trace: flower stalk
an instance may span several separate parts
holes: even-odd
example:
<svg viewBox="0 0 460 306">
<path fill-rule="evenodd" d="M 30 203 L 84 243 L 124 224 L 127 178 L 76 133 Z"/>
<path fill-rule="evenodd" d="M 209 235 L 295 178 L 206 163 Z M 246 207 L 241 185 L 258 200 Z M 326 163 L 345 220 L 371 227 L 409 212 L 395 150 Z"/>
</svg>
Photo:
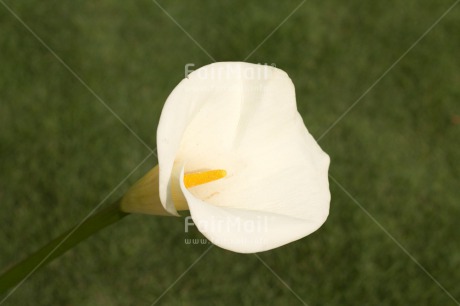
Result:
<svg viewBox="0 0 460 306">
<path fill-rule="evenodd" d="M 165 215 L 172 216 L 163 208 L 159 196 L 158 183 L 159 170 L 157 165 L 140 179 L 118 200 L 85 219 L 80 223 L 51 241 L 35 252 L 19 262 L 6 269 L 0 276 L 0 294 L 4 293 L 9 289 L 19 284 L 48 263 L 62 255 L 82 241 L 86 239 L 110 225 L 119 221 L 131 213 L 140 213 L 154 215 Z"/>
<path fill-rule="evenodd" d="M 100 211 L 89 217 L 79 224 L 48 243 L 44 246 L 26 258 L 9 268 L 0 275 L 0 294 L 6 293 L 7 290 L 19 284 L 45 265 L 66 252 L 75 246 L 80 242 L 86 239 L 106 227 L 122 219 L 129 214 L 120 210 L 120 199 Z"/>
</svg>

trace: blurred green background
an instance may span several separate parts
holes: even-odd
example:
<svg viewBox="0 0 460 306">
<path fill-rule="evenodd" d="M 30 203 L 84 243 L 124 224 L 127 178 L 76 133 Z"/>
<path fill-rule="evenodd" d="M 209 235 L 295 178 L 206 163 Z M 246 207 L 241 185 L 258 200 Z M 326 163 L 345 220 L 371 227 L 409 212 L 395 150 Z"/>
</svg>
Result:
<svg viewBox="0 0 460 306">
<path fill-rule="evenodd" d="M 148 146 L 154 147 L 156 127 L 164 100 L 183 76 L 185 63 L 194 63 L 196 68 L 213 62 L 153 1 L 25 1 L 0 0 L 0 271 L 86 217 L 149 153 L 148 149 L 12 15 L 5 4 L 99 96 Z M 460 253 L 458 221 L 460 214 L 460 56 L 460 4 L 451 11 L 319 142 L 332 159 L 330 173 L 400 245 L 391 239 L 339 186 L 331 181 L 331 216 L 320 230 L 298 242 L 258 255 L 307 305 L 455 305 L 460 299 Z M 165 9 L 216 61 L 242 61 L 300 4 L 297 11 L 250 56 L 249 62 L 274 64 L 289 74 L 295 84 L 299 110 L 315 139 L 321 136 L 455 1 L 451 0 L 365 1 L 213 1 L 158 1 Z M 202 237 L 196 232 L 185 235 L 183 219 L 135 215 L 127 218 L 81 244 L 28 279 L 1 305 L 150 305 L 161 297 L 156 305 L 299 305 L 303 304 L 256 256 L 236 254 L 214 247 L 174 284 L 177 279 L 209 246 L 186 245 L 183 238 Z M 157 162 L 151 155 L 106 201 L 112 202 Z M 421 269 L 408 254 L 427 270 Z"/>
</svg>

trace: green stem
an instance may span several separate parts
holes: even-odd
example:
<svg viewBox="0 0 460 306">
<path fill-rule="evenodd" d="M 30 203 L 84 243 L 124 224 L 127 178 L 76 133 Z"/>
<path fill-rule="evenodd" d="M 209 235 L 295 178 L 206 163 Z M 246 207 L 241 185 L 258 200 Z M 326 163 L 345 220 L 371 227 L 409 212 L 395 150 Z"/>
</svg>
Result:
<svg viewBox="0 0 460 306">
<path fill-rule="evenodd" d="M 4 293 L 9 289 L 25 280 L 38 270 L 76 245 L 100 230 L 120 220 L 129 214 L 120 210 L 120 199 L 85 220 L 81 223 L 56 238 L 28 257 L 13 266 L 0 275 L 0 294 Z"/>
</svg>

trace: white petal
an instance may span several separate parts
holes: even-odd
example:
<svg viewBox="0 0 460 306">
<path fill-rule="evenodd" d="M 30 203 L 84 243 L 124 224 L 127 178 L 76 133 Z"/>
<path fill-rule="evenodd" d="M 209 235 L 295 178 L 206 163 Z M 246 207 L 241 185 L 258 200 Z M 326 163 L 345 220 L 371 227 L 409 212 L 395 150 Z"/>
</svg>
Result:
<svg viewBox="0 0 460 306">
<path fill-rule="evenodd" d="M 186 189 L 181 179 L 181 188 L 189 205 L 192 218 L 197 227 L 209 241 L 222 248 L 239 253 L 254 253 L 269 250 L 299 239 L 315 231 L 325 221 L 326 215 L 320 220 L 316 218 L 311 220 L 292 217 L 274 213 L 216 206 L 205 202 L 195 197 Z"/>
</svg>

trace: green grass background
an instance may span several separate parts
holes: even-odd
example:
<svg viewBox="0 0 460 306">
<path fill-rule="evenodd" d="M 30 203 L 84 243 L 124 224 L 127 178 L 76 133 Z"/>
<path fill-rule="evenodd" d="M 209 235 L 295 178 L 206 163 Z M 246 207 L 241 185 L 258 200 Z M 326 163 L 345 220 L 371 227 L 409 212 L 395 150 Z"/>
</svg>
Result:
<svg viewBox="0 0 460 306">
<path fill-rule="evenodd" d="M 185 63 L 208 64 L 213 61 L 152 1 L 69 1 L 0 1 L 0 271 L 81 220 L 113 190 L 150 152 L 107 110 L 1 3 L 6 3 L 141 139 L 154 148 L 156 128 L 164 100 L 183 76 Z M 460 236 L 458 227 L 460 214 L 460 72 L 460 5 L 456 7 L 363 98 L 352 111 L 321 139 L 320 144 L 332 159 L 330 174 L 459 302 L 460 298 Z M 296 87 L 299 111 L 311 133 L 318 139 L 455 1 L 451 0 L 366 1 L 307 1 L 247 60 L 256 63 L 274 63 L 290 75 Z M 320 230 L 302 240 L 259 255 L 307 305 L 453 305 L 457 304 L 346 194 L 331 180 L 331 216 Z M 185 237 L 202 237 L 196 232 L 185 236 L 183 219 L 134 215 L 90 238 L 28 279 L 1 305 L 151 305 L 208 247 L 184 245 Z M 160 299 L 156 305 L 302 305 L 295 295 L 253 255 L 241 255 L 214 247 Z M 301 1 L 163 1 L 158 2 L 218 61 L 242 61 Z M 152 156 L 136 170 L 106 202 L 113 201 L 157 162 Z"/>
</svg>

